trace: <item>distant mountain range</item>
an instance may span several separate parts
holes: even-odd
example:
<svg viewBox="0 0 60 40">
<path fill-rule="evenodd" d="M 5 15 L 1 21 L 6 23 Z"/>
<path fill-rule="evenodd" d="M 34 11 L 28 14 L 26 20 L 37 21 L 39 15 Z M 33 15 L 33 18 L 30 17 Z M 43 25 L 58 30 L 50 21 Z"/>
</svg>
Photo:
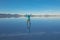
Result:
<svg viewBox="0 0 60 40">
<path fill-rule="evenodd" d="M 60 14 L 45 14 L 41 15 L 43 14 L 36 15 L 32 14 L 33 15 L 27 15 L 26 13 L 26 15 L 14 14 L 0 14 L 0 18 L 13 18 L 24 17 L 29 17 L 27 16 L 34 17 L 60 17 Z"/>
<path fill-rule="evenodd" d="M 15 14 L 0 14 L 0 18 L 8 18 L 15 17 L 16 18 L 20 16 L 21 15 Z"/>
</svg>

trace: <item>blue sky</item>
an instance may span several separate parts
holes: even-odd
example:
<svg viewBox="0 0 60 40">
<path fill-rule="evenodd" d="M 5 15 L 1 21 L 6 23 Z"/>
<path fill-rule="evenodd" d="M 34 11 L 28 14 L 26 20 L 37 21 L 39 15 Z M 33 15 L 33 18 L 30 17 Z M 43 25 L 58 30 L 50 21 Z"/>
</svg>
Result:
<svg viewBox="0 0 60 40">
<path fill-rule="evenodd" d="M 25 13 L 29 11 L 33 13 L 34 11 L 34 13 L 41 12 L 56 12 L 60 13 L 59 10 L 60 12 L 60 1 L 58 0 L 0 0 L 0 14 L 1 12 L 6 13 Z"/>
</svg>

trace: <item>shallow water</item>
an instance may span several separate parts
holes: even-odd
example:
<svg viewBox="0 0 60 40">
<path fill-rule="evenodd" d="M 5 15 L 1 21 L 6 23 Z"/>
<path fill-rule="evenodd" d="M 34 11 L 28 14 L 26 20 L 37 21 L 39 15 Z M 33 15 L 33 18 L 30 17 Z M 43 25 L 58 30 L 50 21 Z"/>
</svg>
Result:
<svg viewBox="0 0 60 40">
<path fill-rule="evenodd" d="M 36 18 L 31 18 L 31 28 L 30 33 L 28 33 L 26 19 L 24 18 L 9 18 L 11 19 L 7 18 L 1 18 L 0 21 L 0 40 L 60 40 L 60 19 L 46 19 L 38 18 L 34 19 Z"/>
</svg>

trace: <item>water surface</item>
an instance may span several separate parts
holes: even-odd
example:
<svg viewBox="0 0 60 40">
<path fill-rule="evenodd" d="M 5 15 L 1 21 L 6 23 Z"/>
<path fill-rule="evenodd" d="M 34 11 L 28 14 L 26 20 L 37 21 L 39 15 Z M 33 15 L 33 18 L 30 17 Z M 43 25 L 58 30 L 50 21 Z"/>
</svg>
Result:
<svg viewBox="0 0 60 40">
<path fill-rule="evenodd" d="M 1 18 L 0 21 L 0 40 L 60 40 L 60 19 L 46 19 L 38 18 L 34 19 L 36 18 L 31 18 L 31 32 L 29 34 L 27 28 L 26 18 L 9 18 L 11 19 L 7 18 Z"/>
</svg>

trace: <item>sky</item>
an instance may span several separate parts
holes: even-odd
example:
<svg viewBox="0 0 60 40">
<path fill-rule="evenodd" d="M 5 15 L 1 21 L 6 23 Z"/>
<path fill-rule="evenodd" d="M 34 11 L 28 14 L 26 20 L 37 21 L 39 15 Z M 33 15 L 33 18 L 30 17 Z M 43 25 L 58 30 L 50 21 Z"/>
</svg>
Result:
<svg viewBox="0 0 60 40">
<path fill-rule="evenodd" d="M 0 13 L 13 13 L 18 14 L 18 13 L 22 14 L 27 13 L 37 13 L 35 14 L 40 13 L 38 14 L 43 13 L 60 13 L 60 0 L 0 0 Z"/>
</svg>

